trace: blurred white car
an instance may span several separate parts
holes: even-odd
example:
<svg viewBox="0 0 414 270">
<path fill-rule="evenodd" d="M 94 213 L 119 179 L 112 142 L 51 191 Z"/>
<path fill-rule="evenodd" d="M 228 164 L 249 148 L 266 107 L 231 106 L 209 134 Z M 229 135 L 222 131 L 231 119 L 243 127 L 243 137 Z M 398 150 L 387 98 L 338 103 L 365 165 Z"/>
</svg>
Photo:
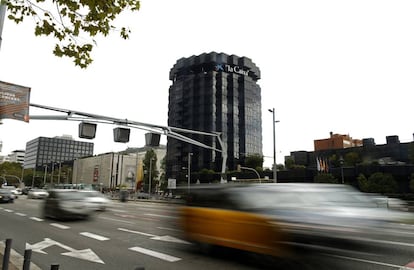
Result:
<svg viewBox="0 0 414 270">
<path fill-rule="evenodd" d="M 95 211 L 95 209 L 92 204 L 87 202 L 87 194 L 78 190 L 70 189 L 52 189 L 48 190 L 49 196 L 45 198 L 45 202 L 43 206 L 43 216 L 46 218 L 52 218 L 64 220 L 71 219 L 86 219 L 92 216 Z"/>
<path fill-rule="evenodd" d="M 106 196 L 100 192 L 99 192 L 95 190 L 82 190 L 80 191 L 87 194 L 85 198 L 92 206 L 96 211 L 105 211 L 111 203 L 111 200 Z"/>
<path fill-rule="evenodd" d="M 27 198 L 30 199 L 42 199 L 47 198 L 49 194 L 46 190 L 42 189 L 32 189 L 28 191 Z"/>
<path fill-rule="evenodd" d="M 8 186 L 2 185 L 2 188 L 5 189 L 10 190 L 13 196 L 13 199 L 17 199 L 19 194 L 20 195 L 22 194 L 20 189 L 18 189 L 14 186 Z"/>
</svg>

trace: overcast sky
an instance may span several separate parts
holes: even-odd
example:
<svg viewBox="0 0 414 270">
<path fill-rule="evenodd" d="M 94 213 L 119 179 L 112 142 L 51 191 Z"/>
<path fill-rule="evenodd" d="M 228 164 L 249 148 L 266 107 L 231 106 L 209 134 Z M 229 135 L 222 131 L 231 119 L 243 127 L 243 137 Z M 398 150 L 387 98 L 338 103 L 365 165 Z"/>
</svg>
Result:
<svg viewBox="0 0 414 270">
<path fill-rule="evenodd" d="M 412 142 L 414 129 L 412 125 L 413 107 L 412 95 L 414 84 L 414 1 L 349 0 L 345 1 L 297 0 L 280 1 L 214 0 L 207 1 L 187 0 L 142 0 L 140 12 L 122 15 L 120 22 L 128 24 L 132 31 L 130 39 L 125 41 L 113 34 L 106 38 L 100 38 L 93 54 L 94 63 L 86 70 L 75 67 L 70 59 L 53 57 L 53 39 L 34 36 L 31 19 L 18 26 L 7 19 L 4 26 L 2 46 L 0 50 L 0 81 L 31 87 L 31 103 L 162 125 L 167 125 L 168 107 L 169 71 L 179 58 L 215 51 L 250 58 L 261 69 L 262 113 L 263 149 L 265 165 L 271 166 L 273 153 L 272 115 L 267 109 L 276 108 L 276 135 L 277 163 L 282 163 L 285 156 L 292 151 L 313 151 L 313 140 L 328 138 L 330 132 L 349 135 L 354 139 L 373 138 L 377 144 L 384 144 L 387 135 L 398 135 L 401 142 Z M 0 139 L 3 143 L 2 155 L 18 149 L 25 149 L 26 142 L 40 136 L 51 137 L 67 134 L 78 140 L 78 122 L 33 120 L 28 123 L 5 119 L 0 127 Z M 126 144 L 113 142 L 112 125 L 99 125 L 94 141 L 96 154 L 144 145 L 144 131 L 132 130 L 130 142 Z M 50 112 L 31 108 L 30 115 L 50 114 Z"/>
</svg>

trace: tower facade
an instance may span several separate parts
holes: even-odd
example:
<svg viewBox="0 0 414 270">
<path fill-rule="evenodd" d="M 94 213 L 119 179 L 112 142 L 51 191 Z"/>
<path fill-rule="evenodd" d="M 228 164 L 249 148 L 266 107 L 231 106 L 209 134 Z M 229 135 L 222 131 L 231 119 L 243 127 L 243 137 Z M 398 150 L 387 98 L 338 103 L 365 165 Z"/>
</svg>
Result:
<svg viewBox="0 0 414 270">
<path fill-rule="evenodd" d="M 170 79 L 172 83 L 169 89 L 169 99 L 168 126 L 207 132 L 219 132 L 229 158 L 226 165 L 228 170 L 234 170 L 238 164 L 242 163 L 245 157 L 254 154 L 262 154 L 261 90 L 257 82 L 260 78 L 260 70 L 249 58 L 212 52 L 211 53 L 179 59 L 170 71 Z M 166 165 L 168 178 L 177 178 L 190 167 L 192 172 L 196 172 L 206 169 L 220 172 L 222 161 L 222 154 L 218 151 L 194 145 L 168 137 Z M 220 145 L 216 138 L 205 135 L 182 133 L 187 136 L 214 148 L 221 150 Z"/>
</svg>

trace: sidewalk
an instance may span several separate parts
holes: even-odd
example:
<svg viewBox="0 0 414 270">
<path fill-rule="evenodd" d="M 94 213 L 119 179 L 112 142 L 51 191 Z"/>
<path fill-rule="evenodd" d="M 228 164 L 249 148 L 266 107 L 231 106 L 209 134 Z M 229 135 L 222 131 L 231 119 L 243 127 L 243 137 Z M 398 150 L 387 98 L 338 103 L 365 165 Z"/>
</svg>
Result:
<svg viewBox="0 0 414 270">
<path fill-rule="evenodd" d="M 12 248 L 11 247 L 9 262 L 9 266 L 8 270 L 23 270 L 24 256 L 18 253 Z M 0 265 L 4 264 L 3 263 L 3 254 L 5 250 L 5 241 L 0 241 Z M 30 265 L 30 270 L 41 270 L 38 266 L 32 263 Z"/>
</svg>

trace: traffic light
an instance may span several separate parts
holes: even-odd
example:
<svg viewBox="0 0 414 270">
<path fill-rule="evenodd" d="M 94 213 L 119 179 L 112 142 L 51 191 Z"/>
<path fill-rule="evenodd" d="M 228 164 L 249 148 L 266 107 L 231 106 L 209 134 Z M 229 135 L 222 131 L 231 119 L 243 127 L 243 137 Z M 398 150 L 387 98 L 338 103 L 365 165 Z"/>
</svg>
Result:
<svg viewBox="0 0 414 270">
<path fill-rule="evenodd" d="M 80 138 L 91 139 L 95 138 L 97 124 L 85 122 L 81 122 L 79 125 L 79 130 L 78 128 L 79 136 Z"/>
<path fill-rule="evenodd" d="M 145 137 L 146 146 L 159 146 L 160 138 L 160 134 L 154 133 L 147 133 L 146 132 Z"/>
<path fill-rule="evenodd" d="M 130 133 L 130 129 L 124 128 L 115 128 L 114 130 L 113 128 L 114 136 L 114 141 L 117 142 L 122 142 L 124 143 L 129 142 Z"/>
</svg>

